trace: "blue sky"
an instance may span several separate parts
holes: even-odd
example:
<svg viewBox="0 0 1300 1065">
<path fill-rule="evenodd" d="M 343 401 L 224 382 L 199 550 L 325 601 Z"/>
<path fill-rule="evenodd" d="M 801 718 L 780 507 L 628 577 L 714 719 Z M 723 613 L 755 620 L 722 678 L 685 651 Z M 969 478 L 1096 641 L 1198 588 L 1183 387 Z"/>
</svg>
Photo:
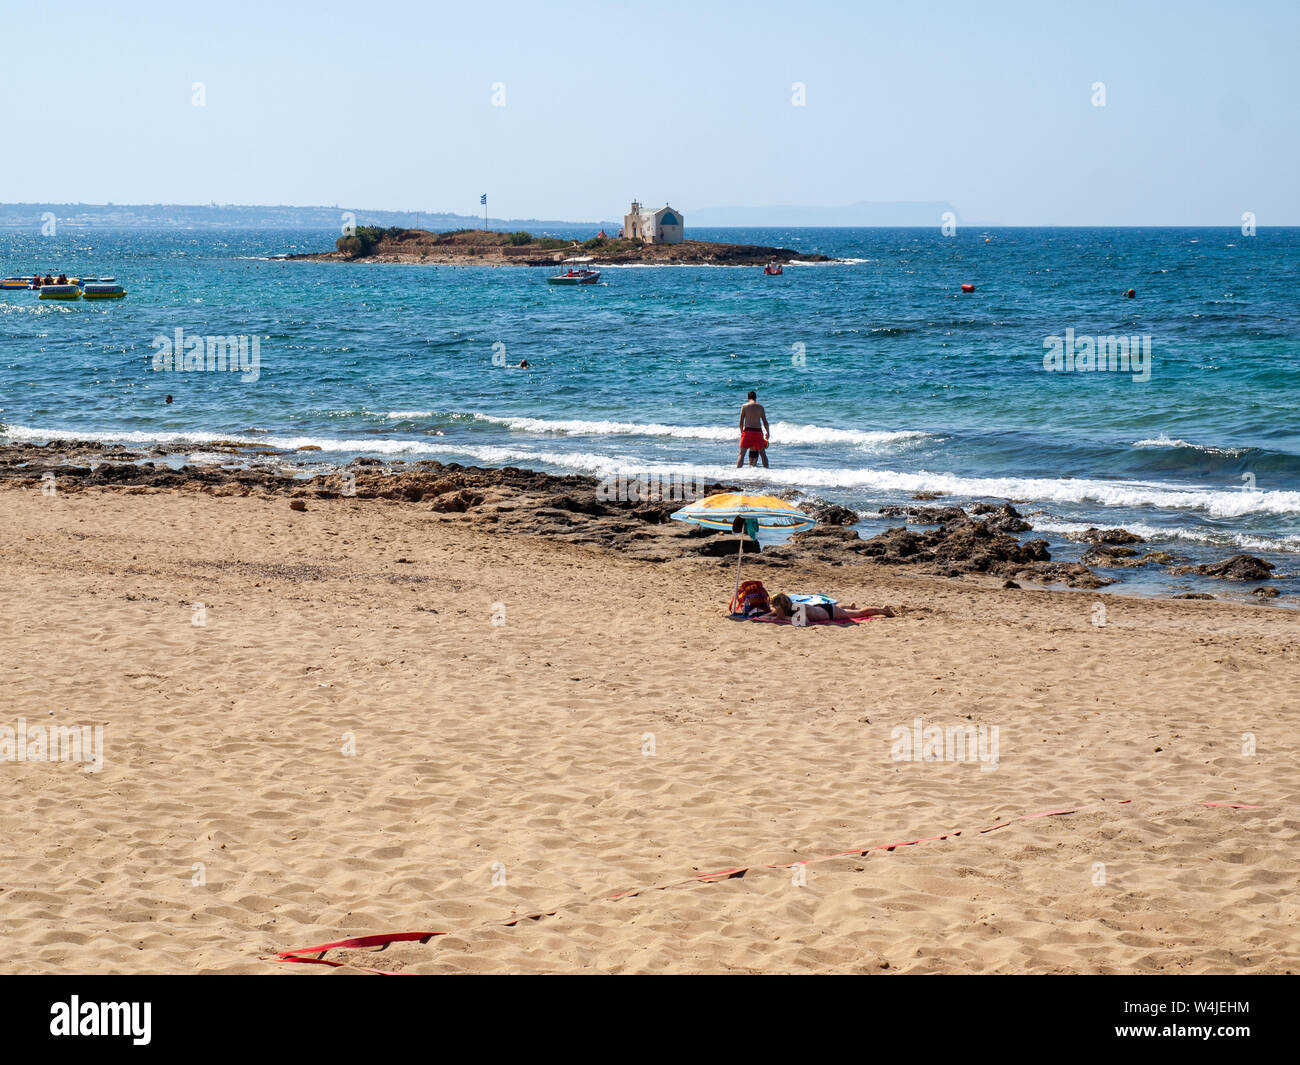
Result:
<svg viewBox="0 0 1300 1065">
<path fill-rule="evenodd" d="M 1242 211 L 1254 210 L 1261 226 L 1300 223 L 1300 2 L 875 3 L 697 1 L 627 4 L 559 0 L 450 4 L 279 2 L 177 5 L 71 0 L 52 5 L 0 0 L 0 77 L 9 145 L 0 175 L 0 201 L 338 204 L 347 207 L 477 212 L 479 192 L 488 191 L 493 217 L 619 218 L 631 197 L 682 208 L 947 199 L 967 220 L 1008 224 L 1238 224 Z M 794 82 L 805 84 L 806 107 L 792 105 Z M 1093 106 L 1095 82 L 1105 83 L 1105 107 Z M 495 83 L 503 83 L 505 106 L 492 105 Z M 205 106 L 193 106 L 195 82 L 206 90 Z"/>
</svg>

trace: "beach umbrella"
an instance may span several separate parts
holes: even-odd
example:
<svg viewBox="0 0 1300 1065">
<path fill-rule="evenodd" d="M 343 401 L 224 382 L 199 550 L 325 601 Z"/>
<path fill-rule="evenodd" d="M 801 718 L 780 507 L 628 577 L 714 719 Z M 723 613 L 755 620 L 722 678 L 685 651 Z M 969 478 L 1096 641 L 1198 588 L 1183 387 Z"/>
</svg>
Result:
<svg viewBox="0 0 1300 1065">
<path fill-rule="evenodd" d="M 721 531 L 730 530 L 741 535 L 738 552 L 733 602 L 740 583 L 740 572 L 745 534 L 759 542 L 759 532 L 779 529 L 796 530 L 811 528 L 816 524 L 816 520 L 784 500 L 773 496 L 744 493 L 717 493 L 692 502 L 670 515 L 671 519 L 686 522 Z"/>
</svg>

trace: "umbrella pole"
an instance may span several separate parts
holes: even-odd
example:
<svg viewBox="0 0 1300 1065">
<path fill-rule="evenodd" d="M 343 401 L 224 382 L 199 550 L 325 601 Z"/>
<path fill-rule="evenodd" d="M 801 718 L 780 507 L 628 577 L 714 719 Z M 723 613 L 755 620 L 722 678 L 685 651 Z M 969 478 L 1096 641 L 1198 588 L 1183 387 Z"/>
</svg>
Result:
<svg viewBox="0 0 1300 1065">
<path fill-rule="evenodd" d="M 740 581 L 740 575 L 741 561 L 743 557 L 744 534 L 742 533 L 739 544 L 736 573 L 732 601 L 733 605 L 737 605 L 735 601 Z"/>
</svg>

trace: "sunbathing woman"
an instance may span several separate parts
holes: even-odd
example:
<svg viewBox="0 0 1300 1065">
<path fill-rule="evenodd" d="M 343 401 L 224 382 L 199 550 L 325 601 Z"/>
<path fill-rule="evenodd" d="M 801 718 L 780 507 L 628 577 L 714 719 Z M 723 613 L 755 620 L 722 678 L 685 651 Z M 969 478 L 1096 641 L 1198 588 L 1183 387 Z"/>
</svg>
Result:
<svg viewBox="0 0 1300 1065">
<path fill-rule="evenodd" d="M 805 604 L 805 615 L 808 622 L 852 620 L 875 616 L 894 617 L 895 613 L 892 607 L 886 606 L 882 608 L 857 608 L 855 604 L 850 603 L 845 606 L 826 604 Z M 771 599 L 772 615 L 781 618 L 794 618 L 798 608 L 786 594 L 778 594 Z"/>
</svg>

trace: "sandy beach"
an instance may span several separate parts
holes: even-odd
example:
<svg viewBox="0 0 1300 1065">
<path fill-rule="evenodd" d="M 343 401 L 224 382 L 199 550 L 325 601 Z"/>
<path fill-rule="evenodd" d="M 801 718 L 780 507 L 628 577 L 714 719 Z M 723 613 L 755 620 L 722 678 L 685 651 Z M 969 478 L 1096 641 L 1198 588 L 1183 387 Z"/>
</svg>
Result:
<svg viewBox="0 0 1300 1065">
<path fill-rule="evenodd" d="M 321 973 L 350 971 L 264 960 L 279 952 L 379 932 L 446 931 L 430 941 L 328 955 L 356 965 L 415 972 L 1287 973 L 1299 968 L 1300 744 L 1295 727 L 1300 613 L 1263 605 L 1139 599 L 1092 591 L 1005 590 L 993 579 L 936 577 L 884 566 L 802 562 L 756 573 L 774 590 L 817 591 L 901 612 L 851 628 L 786 628 L 726 620 L 733 566 L 725 558 L 635 559 L 605 548 L 509 533 L 418 501 L 312 498 L 300 513 L 282 496 L 110 487 L 55 493 L 9 483 L 0 488 L 4 726 L 103 726 L 102 769 L 66 762 L 0 761 L 0 917 L 7 972 Z M 898 737 L 917 727 L 971 725 L 996 744 L 996 759 L 901 760 Z M 704 883 L 693 876 L 744 866 L 746 874 Z M 842 853 L 947 834 L 910 847 Z"/>
</svg>

